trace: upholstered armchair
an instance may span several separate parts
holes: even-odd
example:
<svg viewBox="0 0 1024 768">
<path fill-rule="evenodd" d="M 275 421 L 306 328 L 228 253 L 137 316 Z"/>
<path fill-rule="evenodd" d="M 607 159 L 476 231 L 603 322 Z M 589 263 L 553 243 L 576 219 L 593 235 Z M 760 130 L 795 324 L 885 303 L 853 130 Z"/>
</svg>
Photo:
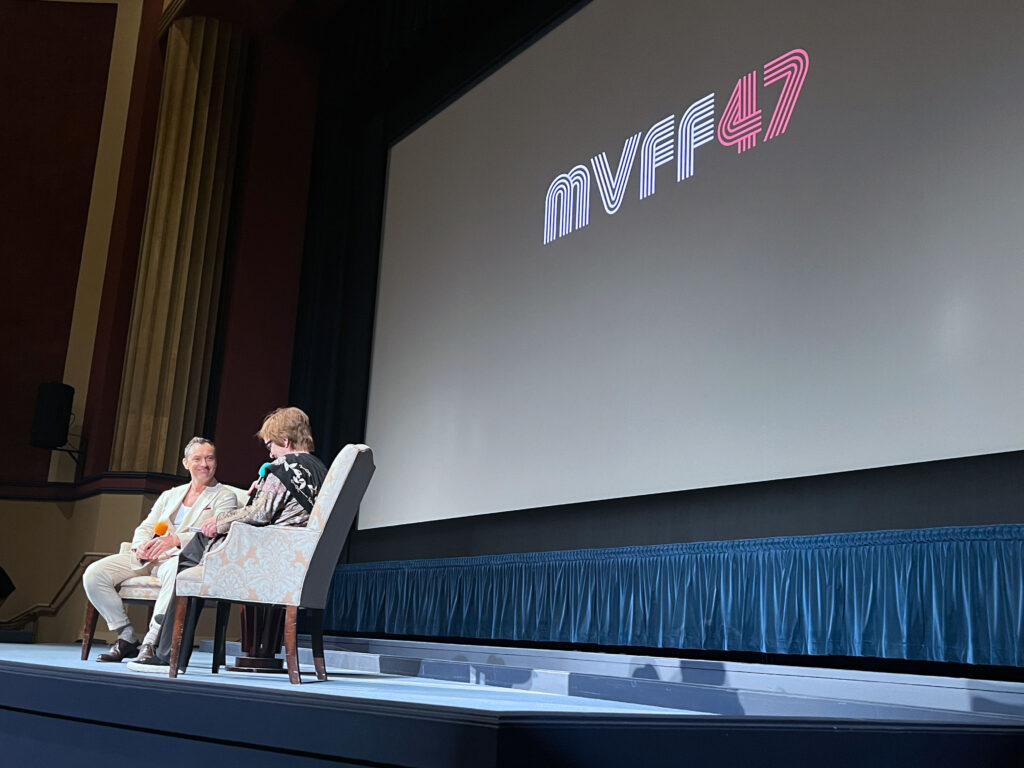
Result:
<svg viewBox="0 0 1024 768">
<path fill-rule="evenodd" d="M 117 592 L 122 601 L 127 604 L 146 604 L 148 608 L 146 624 L 148 625 L 153 612 L 153 608 L 160 592 L 160 580 L 154 575 L 141 575 L 128 578 L 118 585 Z M 82 635 L 82 644 L 81 659 L 86 662 L 90 652 L 99 615 L 95 607 L 87 598 L 85 617 Z M 236 494 L 239 504 L 245 504 L 248 499 L 248 491 L 230 486 L 225 486 Z M 121 542 L 118 554 L 128 554 L 131 549 L 131 542 Z"/>
<path fill-rule="evenodd" d="M 156 576 L 142 575 L 129 578 L 122 582 L 117 589 L 118 594 L 125 604 L 148 604 L 147 620 L 148 624 L 160 590 L 160 582 Z M 86 598 L 86 610 L 82 638 L 81 661 L 87 661 L 89 656 L 99 615 L 97 610 L 90 601 Z M 131 542 L 121 542 L 118 555 L 130 552 Z"/>
<path fill-rule="evenodd" d="M 214 652 L 214 672 L 224 659 L 223 643 L 226 614 L 221 605 L 232 603 L 285 606 L 284 641 L 289 679 L 294 684 L 301 683 L 297 654 L 296 629 L 298 608 L 308 609 L 311 614 L 314 665 L 318 680 L 327 680 L 323 651 L 322 616 L 332 576 L 361 501 L 375 468 L 371 451 L 367 446 L 350 444 L 343 448 L 331 465 L 306 527 L 270 526 L 256 527 L 241 523 L 232 525 L 223 546 L 207 555 L 199 566 L 182 571 L 177 576 L 174 637 L 169 677 L 176 677 L 187 599 L 220 600 Z"/>
</svg>

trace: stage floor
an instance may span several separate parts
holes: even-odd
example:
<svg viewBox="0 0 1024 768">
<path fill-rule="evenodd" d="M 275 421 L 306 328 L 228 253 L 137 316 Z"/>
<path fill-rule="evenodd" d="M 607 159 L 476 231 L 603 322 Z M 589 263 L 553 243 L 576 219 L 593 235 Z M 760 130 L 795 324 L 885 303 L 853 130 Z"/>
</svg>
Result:
<svg viewBox="0 0 1024 768">
<path fill-rule="evenodd" d="M 831 766 L 892 765 L 1017 765 L 1024 745 L 1024 684 L 608 654 L 332 637 L 326 656 L 329 681 L 315 681 L 308 649 L 302 650 L 304 684 L 294 687 L 284 675 L 210 671 L 208 643 L 193 654 L 188 673 L 178 679 L 80 659 L 79 645 L 0 644 L 0 754 L 25 758 L 9 765 L 52 765 L 85 758 L 97 765 L 147 754 L 147 765 L 181 764 L 182 749 L 193 755 L 192 764 L 407 766 L 425 768 L 556 765 L 605 766 L 671 766 L 684 762 L 702 766 L 824 764 Z"/>
<path fill-rule="evenodd" d="M 90 660 L 81 662 L 79 645 L 0 645 L 0 661 L 39 665 L 58 670 L 78 670 L 99 675 L 113 674 L 144 687 L 157 679 L 184 686 L 203 684 L 239 687 L 238 695 L 245 695 L 246 690 L 274 691 L 285 695 L 297 692 L 317 696 L 423 705 L 453 709 L 495 712 L 565 712 L 674 714 L 709 715 L 697 711 L 675 710 L 632 703 L 583 698 L 551 693 L 380 673 L 357 668 L 340 669 L 329 662 L 335 654 L 328 655 L 328 681 L 317 681 L 312 664 L 301 664 L 303 685 L 291 685 L 286 674 L 233 672 L 222 670 L 216 674 L 211 672 L 212 653 L 202 651 L 203 646 L 193 654 L 186 674 L 170 681 L 166 676 L 129 670 L 127 664 L 98 663 L 92 659 L 106 648 L 98 643 L 93 649 Z"/>
</svg>

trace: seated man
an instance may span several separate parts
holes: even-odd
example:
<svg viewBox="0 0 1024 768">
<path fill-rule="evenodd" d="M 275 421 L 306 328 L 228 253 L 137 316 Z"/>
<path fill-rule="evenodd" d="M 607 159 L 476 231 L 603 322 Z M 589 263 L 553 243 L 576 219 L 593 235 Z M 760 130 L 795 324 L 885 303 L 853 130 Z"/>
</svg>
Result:
<svg viewBox="0 0 1024 768">
<path fill-rule="evenodd" d="M 297 407 L 279 408 L 267 416 L 256 436 L 264 442 L 272 460 L 260 472 L 261 477 L 251 485 L 249 502 L 245 506 L 223 512 L 205 522 L 202 529 L 182 551 L 178 559 L 178 571 L 200 564 L 208 548 L 214 550 L 222 546 L 231 524 L 298 526 L 306 525 L 327 472 L 323 463 L 311 453 L 314 443 L 307 415 Z M 166 620 L 161 626 L 155 653 L 152 657 L 129 663 L 129 668 L 137 671 L 168 672 L 173 634 L 173 620 Z M 185 624 L 178 667 L 182 670 L 186 667 L 191 653 L 197 611 L 193 611 Z M 167 605 L 175 605 L 171 599 Z"/>
<path fill-rule="evenodd" d="M 138 656 L 144 658 L 152 656 L 160 627 L 159 617 L 165 614 L 170 603 L 177 571 L 177 556 L 181 548 L 188 544 L 194 534 L 187 530 L 219 514 L 230 515 L 237 509 L 238 499 L 234 490 L 218 482 L 215 477 L 217 463 L 213 442 L 195 436 L 185 447 L 182 463 L 191 476 L 191 483 L 170 489 L 159 496 L 150 513 L 135 531 L 129 553 L 111 555 L 92 563 L 83 574 L 83 584 L 87 597 L 106 621 L 109 629 L 118 633 L 116 641 L 107 652 L 97 656 L 99 662 L 118 662 Z M 162 585 L 154 609 L 154 616 L 141 645 L 116 589 L 126 579 L 141 575 L 156 575 Z M 166 535 L 155 536 L 157 523 L 164 523 Z"/>
</svg>

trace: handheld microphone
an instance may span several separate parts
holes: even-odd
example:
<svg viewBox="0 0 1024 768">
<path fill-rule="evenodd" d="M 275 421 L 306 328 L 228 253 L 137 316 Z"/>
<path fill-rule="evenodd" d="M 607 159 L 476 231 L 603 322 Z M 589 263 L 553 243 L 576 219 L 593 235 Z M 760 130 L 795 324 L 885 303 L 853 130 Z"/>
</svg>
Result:
<svg viewBox="0 0 1024 768">
<path fill-rule="evenodd" d="M 167 533 L 168 527 L 168 522 L 160 520 L 154 525 L 154 532 L 151 540 L 162 536 Z M 139 558 L 140 563 L 150 562 L 147 559 Z"/>
<path fill-rule="evenodd" d="M 272 462 L 265 462 L 260 468 L 258 472 L 259 479 L 257 480 L 250 493 L 246 506 L 249 506 L 253 501 L 266 476 L 267 469 L 272 465 Z"/>
</svg>

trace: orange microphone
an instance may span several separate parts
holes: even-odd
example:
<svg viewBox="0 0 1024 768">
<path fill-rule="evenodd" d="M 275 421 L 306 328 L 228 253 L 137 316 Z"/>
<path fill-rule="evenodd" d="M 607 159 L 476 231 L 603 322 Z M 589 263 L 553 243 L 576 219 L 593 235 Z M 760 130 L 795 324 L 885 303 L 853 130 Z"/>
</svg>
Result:
<svg viewBox="0 0 1024 768">
<path fill-rule="evenodd" d="M 167 522 L 161 520 L 156 523 L 154 527 L 154 535 L 150 538 L 154 539 L 162 536 L 167 533 L 168 527 Z M 147 559 L 139 558 L 140 563 L 150 562 Z"/>
</svg>

